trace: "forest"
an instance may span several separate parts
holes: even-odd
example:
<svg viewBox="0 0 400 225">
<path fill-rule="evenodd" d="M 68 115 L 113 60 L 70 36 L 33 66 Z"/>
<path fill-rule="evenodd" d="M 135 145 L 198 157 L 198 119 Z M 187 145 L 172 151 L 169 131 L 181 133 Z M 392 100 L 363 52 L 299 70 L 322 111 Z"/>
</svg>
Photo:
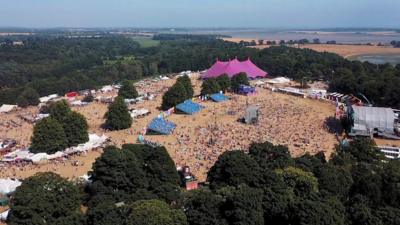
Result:
<svg viewBox="0 0 400 225">
<path fill-rule="evenodd" d="M 383 161 L 384 155 L 375 149 L 375 144 L 369 139 L 356 139 L 347 145 L 339 146 L 329 163 L 322 152 L 314 156 L 307 154 L 298 158 L 292 158 L 286 146 L 274 145 L 268 142 L 262 143 L 253 143 L 246 151 L 238 150 L 228 151 L 222 154 L 208 172 L 207 183 L 196 190 L 186 191 L 182 188 L 184 179 L 176 169 L 173 161 L 164 147 L 126 144 L 120 149 L 113 146 L 106 147 L 103 154 L 94 162 L 89 183 L 73 183 L 51 172 L 41 173 L 26 179 L 14 194 L 8 225 L 39 225 L 43 224 L 78 225 L 108 225 L 112 224 L 129 225 L 265 225 L 269 224 L 280 225 L 400 225 L 400 162 L 396 160 Z"/>
<path fill-rule="evenodd" d="M 143 47 L 133 38 L 109 35 L 104 37 L 80 38 L 37 36 L 26 38 L 23 46 L 0 45 L 0 103 L 15 103 L 18 96 L 28 88 L 32 88 L 41 96 L 55 93 L 62 94 L 67 92 L 92 88 L 107 84 L 118 83 L 124 80 L 136 80 L 141 78 L 160 74 L 175 73 L 188 70 L 197 71 L 209 68 L 217 58 L 225 60 L 234 58 L 245 59 L 249 57 L 259 66 L 273 76 L 286 76 L 301 81 L 307 81 L 320 80 L 328 82 L 330 90 L 344 93 L 357 95 L 364 94 L 375 106 L 387 106 L 400 108 L 400 76 L 400 65 L 394 66 L 389 64 L 377 65 L 366 62 L 350 61 L 331 53 L 319 53 L 312 50 L 287 47 L 282 45 L 260 50 L 246 47 L 240 44 L 225 42 L 215 36 L 199 35 L 177 35 L 159 34 L 152 38 L 161 42 L 157 46 Z"/>
</svg>

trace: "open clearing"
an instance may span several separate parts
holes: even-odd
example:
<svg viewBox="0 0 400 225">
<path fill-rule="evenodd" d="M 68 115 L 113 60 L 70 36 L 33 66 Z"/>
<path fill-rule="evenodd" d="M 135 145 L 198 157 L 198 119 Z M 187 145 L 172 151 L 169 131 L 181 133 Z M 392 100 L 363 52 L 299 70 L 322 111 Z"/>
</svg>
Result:
<svg viewBox="0 0 400 225">
<path fill-rule="evenodd" d="M 299 156 L 308 152 L 312 154 L 323 151 L 328 158 L 334 150 L 334 146 L 337 142 L 335 136 L 325 129 L 325 119 L 334 115 L 334 105 L 327 102 L 301 98 L 278 93 L 274 93 L 266 89 L 258 88 L 258 94 L 251 96 L 228 94 L 232 99 L 222 103 L 216 103 L 209 101 L 200 103 L 207 108 L 192 116 L 177 113 L 166 118 L 178 125 L 172 135 L 165 136 L 159 135 L 147 135 L 146 139 L 164 145 L 175 162 L 177 166 L 188 165 L 201 182 L 206 179 L 206 173 L 221 153 L 228 150 L 245 149 L 253 142 L 269 141 L 276 144 L 287 145 L 293 156 Z M 85 107 L 74 107 L 73 109 L 83 114 L 87 119 L 90 126 L 89 131 L 100 135 L 104 133 L 111 138 L 112 142 L 119 146 L 126 143 L 135 143 L 139 134 L 148 123 L 161 112 L 157 108 L 161 103 L 162 94 L 174 83 L 175 79 L 150 83 L 136 88 L 142 93 L 156 93 L 157 97 L 152 101 L 146 101 L 136 104 L 133 108 L 148 108 L 152 114 L 144 118 L 136 119 L 130 129 L 119 131 L 104 131 L 99 127 L 104 121 L 103 115 L 107 110 L 107 105 L 100 103 L 92 103 Z M 91 169 L 91 165 L 102 151 L 93 151 L 84 156 L 76 156 L 65 162 L 52 163 L 44 165 L 31 165 L 20 168 L 14 166 L 1 168 L 0 177 L 26 178 L 40 171 L 53 171 L 65 177 L 74 178 L 84 175 Z M 32 131 L 32 125 L 21 121 L 17 117 L 17 112 L 1 116 L 2 121 L 13 119 L 21 123 L 22 127 L 0 131 L 0 138 L 8 137 L 16 139 L 21 145 L 28 145 Z M 236 121 L 243 116 L 246 105 L 260 105 L 261 116 L 257 125 L 247 125 Z M 200 92 L 201 81 L 197 79 L 199 75 L 193 75 L 192 80 L 196 95 Z M 72 161 L 77 161 L 79 166 L 72 166 Z M 29 108 L 30 111 L 35 112 L 36 108 Z M 213 144 L 209 144 L 211 139 L 215 140 Z"/>
<path fill-rule="evenodd" d="M 328 52 L 335 53 L 346 58 L 354 56 L 363 55 L 400 55 L 400 48 L 394 48 L 390 46 L 379 46 L 357 45 L 347 45 L 343 44 L 343 45 L 339 44 L 335 45 L 327 44 L 307 44 L 305 45 L 300 45 L 299 48 L 306 48 L 314 50 L 320 52 Z M 250 42 L 253 40 L 258 41 L 257 39 L 247 38 L 223 38 L 223 40 L 238 43 L 243 40 L 244 41 Z M 251 47 L 261 49 L 271 47 L 267 45 L 258 45 Z"/>
</svg>

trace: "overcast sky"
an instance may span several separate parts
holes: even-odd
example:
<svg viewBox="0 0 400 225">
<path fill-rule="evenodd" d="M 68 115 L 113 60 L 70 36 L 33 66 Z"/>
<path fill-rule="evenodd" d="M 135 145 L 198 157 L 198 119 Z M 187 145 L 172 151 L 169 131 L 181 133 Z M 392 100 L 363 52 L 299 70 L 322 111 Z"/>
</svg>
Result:
<svg viewBox="0 0 400 225">
<path fill-rule="evenodd" d="M 400 27 L 400 0 L 0 0 L 0 26 L 39 27 L 251 27 L 274 28 L 280 27 L 289 28 L 345 27 Z"/>
</svg>

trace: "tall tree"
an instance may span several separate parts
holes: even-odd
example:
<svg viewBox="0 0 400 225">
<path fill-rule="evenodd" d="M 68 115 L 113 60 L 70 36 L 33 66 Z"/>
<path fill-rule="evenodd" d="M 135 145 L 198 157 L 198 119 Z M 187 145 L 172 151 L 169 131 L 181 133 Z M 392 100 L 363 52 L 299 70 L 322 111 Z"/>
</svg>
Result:
<svg viewBox="0 0 400 225">
<path fill-rule="evenodd" d="M 350 172 L 345 169 L 341 167 L 335 166 L 329 164 L 321 167 L 317 169 L 315 173 L 318 180 L 318 185 L 320 190 L 326 191 L 330 193 L 330 195 L 337 196 L 343 199 L 347 198 L 351 187 L 353 183 L 353 180 Z"/>
<path fill-rule="evenodd" d="M 121 84 L 122 85 L 120 89 L 119 88 L 118 96 L 119 96 L 125 99 L 134 99 L 138 97 L 138 93 L 133 83 L 134 82 L 132 82 L 128 80 L 124 80 Z"/>
<path fill-rule="evenodd" d="M 212 187 L 235 186 L 242 184 L 246 184 L 253 187 L 257 185 L 260 181 L 260 169 L 256 161 L 250 157 L 242 151 L 238 150 L 232 151 L 225 152 L 219 157 L 217 161 L 209 171 L 208 174 L 207 179 L 211 184 Z"/>
<path fill-rule="evenodd" d="M 88 131 L 88 125 L 86 119 L 82 114 L 72 111 L 68 103 L 64 100 L 58 101 L 50 104 L 48 109 L 50 116 L 58 121 L 62 126 L 65 134 L 67 138 L 68 147 L 76 146 L 79 144 L 87 142 L 89 140 Z"/>
<path fill-rule="evenodd" d="M 230 224 L 235 225 L 255 225 L 264 224 L 263 212 L 262 203 L 262 190 L 249 187 L 245 185 L 240 185 L 233 193 L 233 195 L 227 197 L 226 208 L 225 214 Z"/>
<path fill-rule="evenodd" d="M 191 191 L 186 194 L 184 198 L 184 205 L 185 211 L 189 224 L 194 225 L 207 225 L 212 224 L 227 225 L 227 222 L 223 214 L 224 204 L 224 200 L 223 196 L 214 193 L 209 190 L 205 189 L 201 189 L 199 190 Z"/>
<path fill-rule="evenodd" d="M 85 117 L 82 115 L 76 112 L 71 112 L 64 118 L 63 123 L 63 128 L 67 138 L 68 144 L 68 146 L 76 146 L 79 144 L 89 141 L 88 129 L 88 125 Z"/>
<path fill-rule="evenodd" d="M 216 79 L 214 78 L 210 78 L 205 80 L 204 80 L 201 87 L 201 95 L 209 95 L 217 93 L 222 90 L 218 83 Z"/>
<path fill-rule="evenodd" d="M 231 86 L 234 91 L 238 91 L 241 84 L 242 85 L 249 85 L 249 81 L 247 75 L 244 73 L 240 73 L 236 75 L 234 75 L 231 79 Z"/>
<path fill-rule="evenodd" d="M 113 202 L 123 201 L 127 204 L 137 200 L 148 199 L 161 199 L 168 202 L 176 202 L 180 197 L 180 182 L 178 174 L 176 170 L 175 165 L 164 147 L 159 147 L 155 148 L 144 145 L 123 145 L 122 150 L 110 145 L 105 149 L 103 155 L 97 159 L 93 166 L 93 170 L 91 177 L 93 184 L 90 191 L 92 197 L 91 202 L 95 205 L 104 199 L 108 199 Z"/>
<path fill-rule="evenodd" d="M 387 225 L 395 225 L 400 224 L 400 210 L 397 206 L 397 208 L 389 207 L 382 207 L 384 208 L 379 208 L 379 209 L 375 211 L 375 217 L 377 217 L 381 222 L 382 220 L 382 224 Z"/>
<path fill-rule="evenodd" d="M 48 110 L 51 117 L 52 117 L 61 123 L 65 118 L 71 111 L 70 107 L 67 101 L 65 100 L 60 100 L 62 101 L 53 102 L 49 105 Z"/>
<path fill-rule="evenodd" d="M 107 128 L 111 130 L 119 130 L 126 129 L 130 127 L 132 123 L 132 119 L 127 107 L 122 97 L 117 97 L 112 104 L 108 107 L 108 111 L 105 115 L 106 121 L 104 125 Z"/>
<path fill-rule="evenodd" d="M 186 89 L 181 82 L 177 82 L 163 95 L 162 99 L 162 103 L 161 107 L 163 110 L 167 110 L 171 108 L 171 107 L 175 107 L 176 105 L 185 101 L 187 96 Z"/>
<path fill-rule="evenodd" d="M 188 225 L 187 219 L 183 211 L 179 209 L 174 209 L 164 202 L 157 200 L 141 200 L 132 204 L 131 207 L 132 211 L 129 217 L 128 225 L 145 225 L 143 224 L 150 225 Z"/>
<path fill-rule="evenodd" d="M 291 222 L 288 224 L 301 225 L 317 224 L 324 225 L 345 225 L 345 215 L 339 211 L 336 210 L 329 205 L 321 201 L 317 200 L 311 200 L 305 199 L 298 202 L 292 206 L 291 213 Z"/>
<path fill-rule="evenodd" d="M 231 81 L 228 75 L 226 74 L 222 74 L 224 75 L 219 76 L 216 78 L 219 86 L 220 86 L 220 88 L 223 92 L 228 91 L 231 87 Z"/>
<path fill-rule="evenodd" d="M 68 145 L 68 141 L 63 128 L 61 124 L 55 119 L 51 117 L 43 119 L 37 123 L 34 127 L 32 136 L 31 141 L 30 151 L 34 153 L 39 153 L 43 152 L 44 153 L 52 154 L 58 151 L 63 151 Z"/>
<path fill-rule="evenodd" d="M 126 206 L 117 207 L 114 202 L 105 200 L 106 199 L 101 199 L 100 203 L 94 207 L 90 207 L 87 212 L 86 217 L 87 215 L 87 225 L 108 225 L 112 224 L 119 225 L 127 225 L 128 221 L 129 214 L 131 210 Z"/>
<path fill-rule="evenodd" d="M 294 165 L 294 161 L 291 157 L 287 146 L 277 145 L 276 146 L 269 142 L 262 143 L 254 143 L 250 145 L 249 151 L 249 155 L 257 161 L 261 167 L 266 168 L 274 169 L 279 168 L 283 168 Z"/>
<path fill-rule="evenodd" d="M 283 180 L 288 187 L 293 188 L 294 192 L 297 196 L 309 196 L 317 192 L 318 192 L 318 181 L 316 177 L 310 172 L 307 172 L 302 170 L 298 168 L 290 167 L 283 169 L 279 169 L 277 170 L 277 174 L 281 176 Z"/>
<path fill-rule="evenodd" d="M 190 80 L 189 76 L 185 75 L 180 77 L 177 79 L 177 82 L 183 83 L 182 84 L 184 87 L 186 91 L 186 99 L 190 99 L 193 98 L 194 92 L 193 87 L 191 82 L 191 78 Z"/>
<path fill-rule="evenodd" d="M 77 187 L 70 182 L 56 174 L 49 172 L 47 173 L 39 173 L 24 180 L 21 186 L 17 188 L 16 192 L 13 196 L 13 203 L 11 206 L 11 213 L 9 216 L 9 225 L 35 225 L 58 224 L 82 224 L 82 216 L 79 211 L 81 202 L 81 196 Z"/>
<path fill-rule="evenodd" d="M 17 101 L 17 105 L 21 107 L 34 106 L 38 105 L 40 103 L 39 98 L 40 97 L 38 93 L 32 88 L 28 87 L 24 89 L 24 90 L 18 97 L 16 101 Z"/>
</svg>

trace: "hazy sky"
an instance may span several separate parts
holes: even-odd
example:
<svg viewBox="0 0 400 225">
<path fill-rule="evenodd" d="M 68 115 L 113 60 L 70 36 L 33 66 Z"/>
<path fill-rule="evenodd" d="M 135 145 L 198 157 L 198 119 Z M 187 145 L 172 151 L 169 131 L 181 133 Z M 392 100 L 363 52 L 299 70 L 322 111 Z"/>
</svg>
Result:
<svg viewBox="0 0 400 225">
<path fill-rule="evenodd" d="M 0 0 L 0 26 L 45 27 L 145 27 L 271 27 L 291 27 L 295 28 L 302 27 L 306 28 L 321 27 L 400 27 L 400 0 Z"/>
</svg>

